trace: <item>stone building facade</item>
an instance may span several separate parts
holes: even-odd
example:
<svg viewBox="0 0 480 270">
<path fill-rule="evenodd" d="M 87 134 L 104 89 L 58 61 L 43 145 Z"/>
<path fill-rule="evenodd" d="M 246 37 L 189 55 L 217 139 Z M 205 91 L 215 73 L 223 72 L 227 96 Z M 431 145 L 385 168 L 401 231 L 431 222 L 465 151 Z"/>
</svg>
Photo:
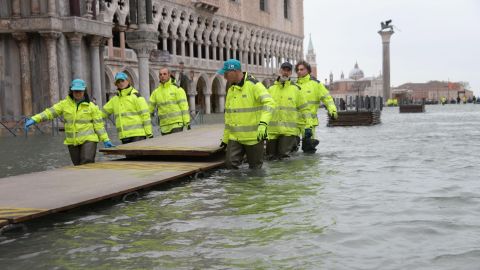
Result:
<svg viewBox="0 0 480 270">
<path fill-rule="evenodd" d="M 226 87 L 226 81 L 215 73 L 226 59 L 235 58 L 241 61 L 245 70 L 252 73 L 261 81 L 269 80 L 275 76 L 281 63 L 288 60 L 294 63 L 303 57 L 303 0 L 68 0 L 0 0 L 0 117 L 5 118 L 17 118 L 37 112 L 63 98 L 67 95 L 71 78 L 81 78 L 87 81 L 89 95 L 94 98 L 98 105 L 103 105 L 114 91 L 113 78 L 116 72 L 123 71 L 131 75 L 135 87 L 147 98 L 159 83 L 158 72 L 161 67 L 167 66 L 174 72 L 178 83 L 186 90 L 191 110 L 199 110 L 206 113 L 223 112 Z"/>
<path fill-rule="evenodd" d="M 392 97 L 399 99 L 397 100 L 409 99 L 407 100 L 419 101 L 424 100 L 428 103 L 438 103 L 443 96 L 449 101 L 455 101 L 459 97 L 463 99 L 464 95 L 468 99 L 473 99 L 473 91 L 466 89 L 465 88 L 463 83 L 459 82 L 433 81 L 430 81 L 425 83 L 406 83 L 392 89 Z"/>
</svg>

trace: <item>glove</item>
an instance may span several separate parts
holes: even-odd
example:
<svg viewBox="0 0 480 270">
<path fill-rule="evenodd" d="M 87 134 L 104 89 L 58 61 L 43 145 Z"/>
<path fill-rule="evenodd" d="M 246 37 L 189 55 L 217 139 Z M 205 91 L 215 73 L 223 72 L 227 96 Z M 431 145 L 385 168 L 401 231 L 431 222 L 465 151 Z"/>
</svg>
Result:
<svg viewBox="0 0 480 270">
<path fill-rule="evenodd" d="M 260 122 L 257 129 L 257 141 L 259 141 L 259 142 L 264 140 L 267 139 L 267 124 L 263 122 Z"/>
<path fill-rule="evenodd" d="M 153 138 L 153 134 L 147 134 L 146 137 L 148 139 Z"/>
<path fill-rule="evenodd" d="M 186 123 L 187 129 L 187 130 L 191 130 L 190 123 Z"/>
<path fill-rule="evenodd" d="M 24 126 L 25 132 L 28 132 L 29 127 L 35 124 L 36 123 L 33 119 L 29 118 L 28 117 L 25 121 L 25 125 Z"/>
<path fill-rule="evenodd" d="M 331 111 L 333 112 L 329 113 L 330 118 L 333 120 L 339 119 L 338 118 L 338 113 L 335 111 Z"/>
<path fill-rule="evenodd" d="M 106 141 L 104 142 L 103 143 L 105 148 L 110 148 L 115 146 L 109 141 Z"/>
<path fill-rule="evenodd" d="M 312 133 L 312 129 L 310 128 L 306 128 L 305 131 L 305 138 L 311 138 L 313 134 Z"/>
<path fill-rule="evenodd" d="M 226 143 L 222 141 L 220 145 L 221 148 L 225 149 L 227 147 L 227 143 Z"/>
</svg>

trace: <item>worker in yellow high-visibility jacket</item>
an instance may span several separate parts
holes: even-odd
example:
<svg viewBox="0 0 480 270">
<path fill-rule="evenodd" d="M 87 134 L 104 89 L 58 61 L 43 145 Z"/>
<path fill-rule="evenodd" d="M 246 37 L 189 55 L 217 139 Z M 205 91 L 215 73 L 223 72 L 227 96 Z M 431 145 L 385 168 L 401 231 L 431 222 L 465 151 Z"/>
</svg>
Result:
<svg viewBox="0 0 480 270">
<path fill-rule="evenodd" d="M 117 95 L 110 99 L 103 107 L 102 111 L 104 118 L 113 113 L 115 117 L 115 123 L 119 138 L 124 144 L 137 141 L 143 140 L 147 138 L 153 137 L 151 120 L 148 106 L 145 100 L 133 86 L 127 74 L 123 72 L 120 72 L 115 75 L 115 84 L 117 87 Z"/>
<path fill-rule="evenodd" d="M 312 128 L 310 124 L 305 124 L 309 114 L 308 105 L 301 91 L 300 87 L 291 81 L 292 70 L 293 68 L 292 64 L 285 62 L 280 66 L 280 75 L 274 83 L 268 90 L 277 105 L 272 118 L 269 124 L 268 133 L 268 139 L 266 149 L 267 159 L 281 159 L 289 156 L 290 153 L 298 150 L 297 139 L 301 134 L 303 127 Z"/>
<path fill-rule="evenodd" d="M 321 101 L 325 105 L 329 115 L 333 120 L 338 118 L 337 110 L 333 98 L 323 84 L 310 75 L 311 71 L 311 66 L 304 60 L 297 62 L 295 69 L 298 77 L 297 84 L 301 87 L 301 91 L 305 98 L 308 104 L 309 112 L 308 120 L 313 126 L 311 130 L 305 129 L 303 141 L 310 138 L 315 139 L 315 127 L 319 125 L 317 113 Z M 315 148 L 302 143 L 302 150 L 305 152 L 316 152 Z M 318 145 L 318 141 L 314 143 Z M 303 146 L 309 146 L 306 148 Z"/>
<path fill-rule="evenodd" d="M 190 118 L 189 107 L 185 91 L 181 88 L 176 86 L 172 79 L 168 68 L 161 68 L 159 74 L 160 84 L 152 93 L 150 97 L 149 104 L 150 113 L 154 113 L 155 109 L 157 109 L 161 134 L 164 135 L 183 131 L 184 128 L 190 129 Z"/>
<path fill-rule="evenodd" d="M 251 75 L 241 70 L 241 62 L 235 59 L 230 59 L 224 62 L 224 66 L 217 73 L 223 76 L 231 85 L 228 90 L 226 98 L 225 109 L 225 125 L 224 134 L 221 145 L 226 147 L 226 166 L 229 168 L 238 168 L 241 164 L 246 153 L 248 166 L 253 169 L 259 168 L 263 165 L 264 145 L 264 140 L 267 139 L 267 128 L 275 108 L 275 103 L 265 87 Z"/>
<path fill-rule="evenodd" d="M 64 144 L 68 146 L 71 159 L 74 165 L 79 165 L 89 163 L 93 163 L 95 159 L 97 143 L 101 140 L 106 148 L 113 147 L 105 130 L 102 115 L 99 109 L 94 103 L 90 101 L 88 94 L 86 92 L 86 83 L 80 79 L 74 79 L 71 84 L 69 95 L 64 99 L 40 113 L 26 120 L 25 125 L 26 133 L 31 125 L 47 120 L 51 120 L 59 116 L 63 116 L 65 123 L 65 137 Z"/>
</svg>

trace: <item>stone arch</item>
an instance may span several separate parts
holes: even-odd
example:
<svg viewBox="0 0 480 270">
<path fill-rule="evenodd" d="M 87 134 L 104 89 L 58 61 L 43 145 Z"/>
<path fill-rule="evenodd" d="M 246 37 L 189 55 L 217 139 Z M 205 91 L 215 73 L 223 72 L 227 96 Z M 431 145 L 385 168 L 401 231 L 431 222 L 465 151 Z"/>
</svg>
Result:
<svg viewBox="0 0 480 270">
<path fill-rule="evenodd" d="M 211 91 L 211 85 L 208 83 L 210 82 L 207 75 L 203 73 L 195 76 L 193 84 L 193 88 L 194 86 L 197 93 L 197 94 L 195 98 L 195 108 L 200 111 L 205 112 L 203 113 L 209 114 L 211 109 L 210 105 Z"/>
<path fill-rule="evenodd" d="M 222 77 L 214 75 L 210 78 L 210 82 L 212 91 L 211 100 L 211 112 L 216 113 L 222 113 L 224 109 L 226 88 L 225 81 Z"/>
</svg>

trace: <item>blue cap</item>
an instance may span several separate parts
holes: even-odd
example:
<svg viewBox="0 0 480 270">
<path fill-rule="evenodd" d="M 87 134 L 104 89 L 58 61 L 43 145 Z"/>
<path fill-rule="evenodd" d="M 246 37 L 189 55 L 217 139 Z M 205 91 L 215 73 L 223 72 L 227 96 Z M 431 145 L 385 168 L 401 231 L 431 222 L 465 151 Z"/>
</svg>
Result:
<svg viewBox="0 0 480 270">
<path fill-rule="evenodd" d="M 123 72 L 118 72 L 115 76 L 115 81 L 120 80 L 127 80 L 128 78 L 127 74 Z"/>
<path fill-rule="evenodd" d="M 85 91 L 86 87 L 86 84 L 84 80 L 79 79 L 75 79 L 73 80 L 72 80 L 70 88 L 73 91 Z"/>
<path fill-rule="evenodd" d="M 230 71 L 241 70 L 241 62 L 235 59 L 230 59 L 226 61 L 225 60 L 223 68 L 217 71 L 218 74 L 223 75 L 225 72 Z"/>
</svg>

